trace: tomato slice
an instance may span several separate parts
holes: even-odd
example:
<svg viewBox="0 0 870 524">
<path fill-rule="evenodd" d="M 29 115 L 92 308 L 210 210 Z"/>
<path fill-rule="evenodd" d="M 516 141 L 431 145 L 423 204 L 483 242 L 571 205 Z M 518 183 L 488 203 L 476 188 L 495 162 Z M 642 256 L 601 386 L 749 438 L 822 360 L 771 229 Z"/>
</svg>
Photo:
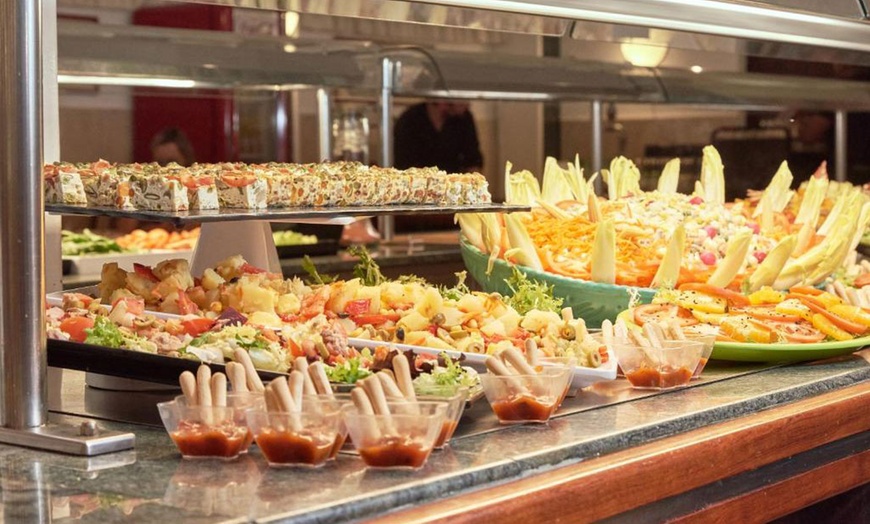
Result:
<svg viewBox="0 0 870 524">
<path fill-rule="evenodd" d="M 179 313 L 183 315 L 196 313 L 199 311 L 199 307 L 193 302 L 183 290 L 178 289 L 178 293 L 177 304 L 179 311 Z"/>
<path fill-rule="evenodd" d="M 256 177 L 252 176 L 244 175 L 226 175 L 222 176 L 221 181 L 228 185 L 232 187 L 244 187 L 250 185 L 256 181 Z"/>
<path fill-rule="evenodd" d="M 677 320 L 681 327 L 697 324 L 698 320 L 693 317 L 691 313 L 673 304 L 647 304 L 634 307 L 633 315 L 635 324 L 642 326 L 649 321 L 656 322 L 673 319 Z"/>
<path fill-rule="evenodd" d="M 113 309 L 119 306 L 122 302 L 127 312 L 136 315 L 142 315 L 145 311 L 145 300 L 139 297 L 120 297 L 111 304 Z"/>
<path fill-rule="evenodd" d="M 744 313 L 760 321 L 771 321 L 787 323 L 796 323 L 802 320 L 800 316 L 778 312 L 775 310 L 775 306 L 752 306 L 734 311 L 737 312 Z"/>
<path fill-rule="evenodd" d="M 352 300 L 347 303 L 345 307 L 344 312 L 351 316 L 356 316 L 368 313 L 370 309 L 371 303 L 371 299 L 359 299 L 357 300 Z"/>
<path fill-rule="evenodd" d="M 801 295 L 797 295 L 797 298 L 814 312 L 823 316 L 838 328 L 852 334 L 863 334 L 868 328 L 858 323 L 852 322 L 827 310 L 822 303 L 813 297 Z"/>
<path fill-rule="evenodd" d="M 734 291 L 704 283 L 684 283 L 679 286 L 679 291 L 695 291 L 717 297 L 724 298 L 731 306 L 738 307 L 750 306 L 749 298 L 742 294 Z"/>
<path fill-rule="evenodd" d="M 155 283 L 159 283 L 160 281 L 153 272 L 152 268 L 148 266 L 134 262 L 133 267 L 135 273 L 146 278 Z"/>
<path fill-rule="evenodd" d="M 86 329 L 94 328 L 94 320 L 88 317 L 71 317 L 61 321 L 59 328 L 70 336 L 70 340 L 77 342 L 84 342 L 87 337 Z"/>
<path fill-rule="evenodd" d="M 264 269 L 258 268 L 249 264 L 250 263 L 245 263 L 240 266 L 239 270 L 244 274 L 258 274 L 268 272 Z"/>
<path fill-rule="evenodd" d="M 193 337 L 196 337 L 210 330 L 214 326 L 215 322 L 214 320 L 206 318 L 192 318 L 190 319 L 186 319 L 181 321 L 183 332 Z"/>
<path fill-rule="evenodd" d="M 399 320 L 400 316 L 398 313 L 389 313 L 385 314 L 363 314 L 350 317 L 353 322 L 359 326 L 368 325 L 379 326 L 388 322 L 395 322 Z"/>
<path fill-rule="evenodd" d="M 767 324 L 777 333 L 788 342 L 801 344 L 806 343 L 815 343 L 823 341 L 826 337 L 826 335 L 814 327 L 805 322 L 772 322 Z"/>
<path fill-rule="evenodd" d="M 863 273 L 854 279 L 853 285 L 857 288 L 861 288 L 865 286 L 870 285 L 870 273 Z"/>
</svg>

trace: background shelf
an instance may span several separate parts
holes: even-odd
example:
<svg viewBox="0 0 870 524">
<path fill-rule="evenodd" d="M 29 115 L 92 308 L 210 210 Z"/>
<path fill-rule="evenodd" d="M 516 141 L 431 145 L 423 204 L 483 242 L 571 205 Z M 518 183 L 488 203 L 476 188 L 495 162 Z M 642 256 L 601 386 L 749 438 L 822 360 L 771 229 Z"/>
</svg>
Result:
<svg viewBox="0 0 870 524">
<path fill-rule="evenodd" d="M 127 210 L 110 207 L 82 206 L 55 204 L 45 204 L 45 211 L 53 214 L 93 216 L 109 216 L 136 219 L 145 221 L 168 222 L 178 226 L 201 223 L 255 220 L 265 221 L 324 220 L 340 218 L 388 215 L 429 214 L 443 214 L 473 212 L 516 212 L 529 211 L 531 207 L 494 203 L 489 204 L 454 206 L 411 205 L 305 208 L 288 208 L 257 210 L 233 209 L 169 212 L 134 210 Z"/>
</svg>

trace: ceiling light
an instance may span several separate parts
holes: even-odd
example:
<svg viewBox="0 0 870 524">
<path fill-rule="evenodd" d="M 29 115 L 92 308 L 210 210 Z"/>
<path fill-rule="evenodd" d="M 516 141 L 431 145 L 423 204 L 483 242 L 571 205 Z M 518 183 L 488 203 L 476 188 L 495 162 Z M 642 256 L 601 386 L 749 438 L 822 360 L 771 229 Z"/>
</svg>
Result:
<svg viewBox="0 0 870 524">
<path fill-rule="evenodd" d="M 693 65 L 690 67 L 690 71 L 696 74 L 699 74 L 703 72 L 703 67 L 699 65 Z"/>
<path fill-rule="evenodd" d="M 152 77 L 115 77 L 82 75 L 58 74 L 57 78 L 58 84 L 79 85 L 105 85 L 139 87 L 191 88 L 196 87 L 197 82 L 192 80 Z"/>
</svg>

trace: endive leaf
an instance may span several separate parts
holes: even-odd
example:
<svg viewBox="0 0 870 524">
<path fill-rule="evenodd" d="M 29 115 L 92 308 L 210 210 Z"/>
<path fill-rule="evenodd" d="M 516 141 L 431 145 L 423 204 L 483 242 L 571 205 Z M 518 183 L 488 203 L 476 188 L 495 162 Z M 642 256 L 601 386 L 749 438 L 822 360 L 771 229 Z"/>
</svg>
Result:
<svg viewBox="0 0 870 524">
<path fill-rule="evenodd" d="M 797 235 L 790 235 L 781 239 L 778 243 L 767 255 L 752 274 L 748 278 L 745 291 L 751 293 L 765 286 L 770 286 L 774 284 L 778 276 L 789 259 L 797 244 Z"/>
<path fill-rule="evenodd" d="M 674 158 L 666 163 L 658 180 L 657 189 L 658 192 L 668 194 L 673 194 L 677 192 L 680 176 L 680 158 Z"/>
<path fill-rule="evenodd" d="M 707 282 L 709 284 L 720 287 L 727 287 L 738 273 L 746 260 L 747 255 L 752 241 L 752 232 L 747 230 L 738 233 L 729 239 L 726 249 L 725 257 L 721 261 Z"/>
<path fill-rule="evenodd" d="M 474 213 L 459 213 L 455 215 L 455 220 L 459 223 L 462 233 L 469 242 L 483 253 L 490 253 L 483 240 L 482 233 L 482 225 L 479 216 Z"/>
<path fill-rule="evenodd" d="M 816 233 L 823 236 L 827 236 L 834 224 L 842 213 L 848 199 L 849 191 L 847 190 L 839 195 L 834 204 L 826 219 Z"/>
<path fill-rule="evenodd" d="M 865 202 L 861 208 L 855 230 L 851 239 L 849 251 L 854 251 L 860 242 L 870 223 L 870 202 Z"/>
<path fill-rule="evenodd" d="M 512 248 L 520 250 L 515 256 L 518 263 L 525 266 L 538 270 L 543 270 L 543 266 L 538 256 L 534 245 L 524 225 L 518 216 L 511 214 L 505 215 L 505 223 L 509 241 Z"/>
<path fill-rule="evenodd" d="M 783 211 L 794 194 L 790 188 L 793 180 L 793 176 L 788 166 L 786 161 L 783 161 L 777 171 L 764 191 L 759 205 L 752 216 L 757 216 L 762 213 L 762 205 L 771 213 Z"/>
<path fill-rule="evenodd" d="M 794 223 L 799 224 L 810 223 L 814 230 L 816 227 L 822 205 L 826 196 L 829 183 L 826 170 L 826 164 L 824 161 L 815 174 L 809 180 Z"/>
<path fill-rule="evenodd" d="M 571 199 L 573 195 L 567 172 L 560 167 L 557 160 L 553 157 L 547 157 L 545 162 L 542 187 L 541 196 L 541 200 L 551 204 L 555 204 L 561 201 Z"/>
<path fill-rule="evenodd" d="M 708 202 L 723 204 L 725 203 L 725 188 L 724 167 L 719 154 L 715 147 L 709 145 L 703 148 L 703 155 L 700 179 L 704 192 L 701 196 Z"/>
<path fill-rule="evenodd" d="M 591 277 L 594 282 L 607 283 L 611 284 L 615 283 L 615 279 L 616 267 L 615 263 L 616 241 L 615 229 L 613 221 L 609 220 L 600 221 L 598 224 L 591 252 Z"/>
<path fill-rule="evenodd" d="M 599 203 L 598 198 L 594 193 L 590 193 L 588 197 L 588 203 L 587 210 L 589 217 L 590 222 L 597 222 L 601 220 L 601 212 Z"/>
<path fill-rule="evenodd" d="M 685 241 L 685 229 L 682 223 L 676 229 L 670 239 L 664 256 L 651 284 L 652 288 L 664 287 L 669 288 L 674 287 L 679 277 Z"/>
</svg>

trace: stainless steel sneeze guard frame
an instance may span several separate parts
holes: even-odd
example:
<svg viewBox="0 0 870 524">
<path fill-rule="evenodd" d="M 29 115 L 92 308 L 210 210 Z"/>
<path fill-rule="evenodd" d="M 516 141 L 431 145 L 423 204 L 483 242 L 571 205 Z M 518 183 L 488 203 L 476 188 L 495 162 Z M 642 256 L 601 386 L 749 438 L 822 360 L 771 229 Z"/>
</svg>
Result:
<svg viewBox="0 0 870 524">
<path fill-rule="evenodd" d="M 857 0 L 853 2 L 853 17 L 842 16 L 848 9 L 843 0 L 836 0 L 836 9 L 821 9 L 826 3 L 804 0 L 779 2 L 775 5 L 746 1 L 696 0 L 428 0 L 425 4 L 509 13 L 512 17 L 521 14 L 539 17 L 611 23 L 761 40 L 870 52 L 870 25 L 861 21 L 866 14 Z M 274 10 L 295 10 L 305 7 L 297 0 L 198 0 L 203 3 Z M 370 18 L 396 20 L 394 16 L 380 16 L 375 12 Z"/>
<path fill-rule="evenodd" d="M 0 431 L 0 442 L 80 455 L 100 454 L 133 447 L 135 437 L 130 433 L 107 432 L 98 436 L 86 436 L 71 426 L 47 425 L 46 385 L 47 365 L 44 313 L 44 221 L 42 171 L 43 156 L 42 69 L 42 0 L 21 0 L 0 3 L 0 20 L 4 24 L 0 36 L 0 84 L 3 88 L 0 116 L 0 179 L 4 188 L 0 197 L 0 299 L 0 348 L 2 352 L 2 427 Z"/>
</svg>

